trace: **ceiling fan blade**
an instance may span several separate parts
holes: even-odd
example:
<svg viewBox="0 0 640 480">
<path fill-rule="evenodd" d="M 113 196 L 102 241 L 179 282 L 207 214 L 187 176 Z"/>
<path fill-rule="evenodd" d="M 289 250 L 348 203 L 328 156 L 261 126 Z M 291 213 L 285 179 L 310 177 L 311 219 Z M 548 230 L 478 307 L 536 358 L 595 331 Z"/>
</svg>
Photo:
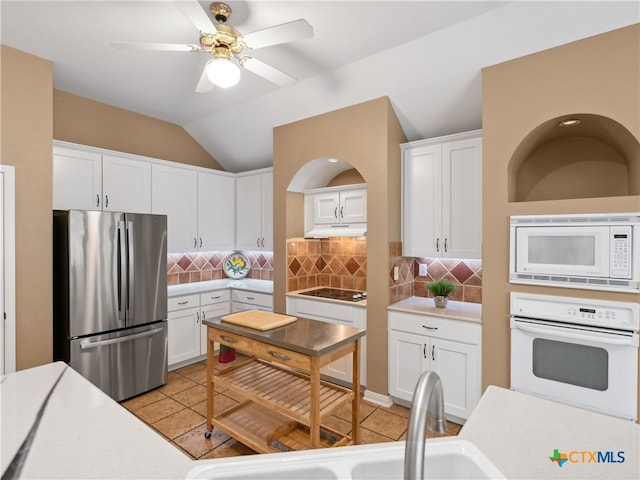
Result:
<svg viewBox="0 0 640 480">
<path fill-rule="evenodd" d="M 260 30 L 244 35 L 245 44 L 252 49 L 256 49 L 311 37 L 313 36 L 313 27 L 303 18 L 298 20 L 278 25 Z"/>
<path fill-rule="evenodd" d="M 289 75 L 261 61 L 251 57 L 245 56 L 239 59 L 239 64 L 248 70 L 280 86 L 285 87 L 293 85 L 297 80 Z"/>
<path fill-rule="evenodd" d="M 214 33 L 217 31 L 215 26 L 206 13 L 202 8 L 197 0 L 175 0 L 175 2 L 183 13 L 195 26 L 200 32 L 209 33 Z"/>
<path fill-rule="evenodd" d="M 193 44 L 154 43 L 142 42 L 112 42 L 111 45 L 115 48 L 126 50 L 164 51 L 199 51 L 201 46 Z"/>
<path fill-rule="evenodd" d="M 206 93 L 210 92 L 214 89 L 215 85 L 209 80 L 206 69 L 206 64 L 202 73 L 195 90 L 196 93 Z"/>
</svg>

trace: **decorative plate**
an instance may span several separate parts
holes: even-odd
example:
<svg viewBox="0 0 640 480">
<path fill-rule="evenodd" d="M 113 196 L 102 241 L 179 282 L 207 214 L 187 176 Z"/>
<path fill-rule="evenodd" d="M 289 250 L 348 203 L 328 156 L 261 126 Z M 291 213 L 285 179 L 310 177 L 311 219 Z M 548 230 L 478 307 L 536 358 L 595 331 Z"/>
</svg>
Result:
<svg viewBox="0 0 640 480">
<path fill-rule="evenodd" d="M 250 263 L 246 256 L 238 252 L 236 252 L 229 255 L 224 261 L 223 268 L 225 273 L 229 278 L 236 279 L 244 278 L 248 273 L 250 269 Z"/>
</svg>

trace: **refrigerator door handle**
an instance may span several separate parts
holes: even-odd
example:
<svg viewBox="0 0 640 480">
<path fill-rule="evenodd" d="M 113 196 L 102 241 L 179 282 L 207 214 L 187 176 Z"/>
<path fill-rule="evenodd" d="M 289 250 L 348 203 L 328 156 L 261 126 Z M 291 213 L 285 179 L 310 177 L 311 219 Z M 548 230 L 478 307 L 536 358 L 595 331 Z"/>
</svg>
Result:
<svg viewBox="0 0 640 480">
<path fill-rule="evenodd" d="M 80 350 L 86 350 L 96 348 L 103 346 L 129 341 L 135 339 L 141 338 L 154 335 L 163 331 L 165 327 L 161 327 L 155 329 L 135 334 L 120 337 L 101 341 L 93 342 L 89 342 L 80 344 Z"/>
<path fill-rule="evenodd" d="M 127 287 L 127 246 L 126 225 L 124 221 L 120 221 L 118 224 L 118 229 L 119 235 L 118 239 L 119 243 L 118 248 L 120 256 L 119 261 L 118 297 L 118 319 L 124 322 L 126 318 L 127 300 L 126 295 Z"/>
<path fill-rule="evenodd" d="M 133 236 L 135 234 L 132 221 L 126 221 L 128 264 L 127 262 L 128 276 L 127 301 L 127 321 L 130 321 L 131 312 L 130 307 L 131 299 L 134 299 L 135 271 L 134 267 L 135 263 L 135 256 L 134 241 Z"/>
</svg>

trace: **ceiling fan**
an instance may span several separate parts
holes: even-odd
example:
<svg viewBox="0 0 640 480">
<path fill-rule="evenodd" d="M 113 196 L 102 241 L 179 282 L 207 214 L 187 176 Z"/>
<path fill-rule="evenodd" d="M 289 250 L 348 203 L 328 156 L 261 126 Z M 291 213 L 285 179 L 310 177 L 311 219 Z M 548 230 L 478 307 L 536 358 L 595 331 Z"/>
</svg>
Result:
<svg viewBox="0 0 640 480">
<path fill-rule="evenodd" d="M 313 28 L 306 20 L 301 19 L 273 26 L 244 35 L 226 23 L 231 15 L 231 8 L 225 3 L 218 2 L 210 4 L 210 9 L 217 23 L 213 23 L 197 1 L 182 1 L 175 2 L 183 12 L 200 31 L 199 44 L 148 43 L 140 42 L 112 42 L 112 46 L 120 49 L 162 51 L 182 51 L 191 52 L 204 51 L 210 53 L 213 57 L 205 66 L 195 91 L 199 93 L 209 92 L 216 86 L 227 88 L 238 83 L 240 75 L 238 65 L 280 86 L 289 86 L 295 83 L 296 79 L 270 65 L 248 55 L 244 54 L 247 50 L 256 49 L 288 42 L 313 36 Z"/>
</svg>

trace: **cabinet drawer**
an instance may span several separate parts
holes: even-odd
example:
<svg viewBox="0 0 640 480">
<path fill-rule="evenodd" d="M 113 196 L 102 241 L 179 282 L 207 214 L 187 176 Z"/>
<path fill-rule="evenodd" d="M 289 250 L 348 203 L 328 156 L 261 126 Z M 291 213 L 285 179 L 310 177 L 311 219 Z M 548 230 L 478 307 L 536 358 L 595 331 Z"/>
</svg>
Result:
<svg viewBox="0 0 640 480">
<path fill-rule="evenodd" d="M 412 314 L 403 312 L 397 312 L 391 311 L 388 316 L 388 327 L 393 330 L 402 331 L 432 337 L 448 339 L 454 341 L 476 344 L 480 344 L 481 340 L 481 328 L 480 324 L 460 320 L 429 316 L 429 315 Z"/>
<path fill-rule="evenodd" d="M 199 307 L 199 295 L 185 295 L 181 296 L 171 297 L 167 299 L 167 305 L 168 311 L 175 311 L 184 309 L 188 308 Z"/>
<path fill-rule="evenodd" d="M 359 308 L 348 305 L 322 301 L 316 301 L 299 298 L 295 298 L 295 315 L 325 321 L 332 323 L 343 323 L 351 326 L 355 326 L 355 308 Z"/>
<path fill-rule="evenodd" d="M 200 303 L 202 306 L 207 305 L 224 302 L 230 301 L 231 296 L 230 293 L 230 289 L 224 290 L 219 290 L 200 294 Z"/>
<path fill-rule="evenodd" d="M 208 330 L 208 339 L 217 342 L 247 353 L 252 353 L 253 347 L 251 340 L 241 336 L 222 331 L 209 327 Z"/>
<path fill-rule="evenodd" d="M 273 296 L 270 294 L 252 292 L 236 290 L 234 289 L 231 294 L 231 297 L 234 302 L 241 302 L 264 307 L 273 308 Z"/>
<path fill-rule="evenodd" d="M 259 342 L 254 342 L 254 356 L 292 367 L 308 371 L 310 370 L 310 357 L 303 354 L 279 347 Z"/>
</svg>

